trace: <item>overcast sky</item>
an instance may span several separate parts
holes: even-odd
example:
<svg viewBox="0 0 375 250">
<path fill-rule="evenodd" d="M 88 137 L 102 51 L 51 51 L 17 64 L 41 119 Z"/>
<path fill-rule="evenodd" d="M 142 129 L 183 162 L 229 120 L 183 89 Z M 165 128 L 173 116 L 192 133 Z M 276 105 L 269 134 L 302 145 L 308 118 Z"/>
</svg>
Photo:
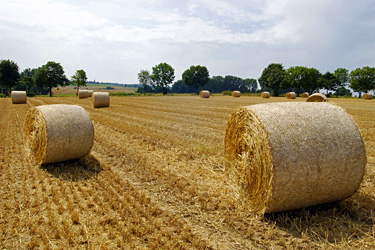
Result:
<svg viewBox="0 0 375 250">
<path fill-rule="evenodd" d="M 232 75 L 244 78 L 259 78 L 264 68 L 270 63 L 282 63 L 286 69 L 292 66 L 316 67 L 321 73 L 343 67 L 350 71 L 358 67 L 375 66 L 375 1 L 371 0 L 346 1 L 312 0 L 301 1 L 283 0 L 202 0 L 180 1 L 144 0 L 130 1 L 113 0 L 109 1 L 49 0 L 0 0 L 0 59 L 11 59 L 19 65 L 21 71 L 26 68 L 36 68 L 50 61 L 60 62 L 69 79 L 77 69 L 85 69 L 89 80 L 123 83 L 138 83 L 137 74 L 143 68 L 151 71 L 152 67 L 162 62 L 170 64 L 175 70 L 175 80 L 180 80 L 183 72 L 192 65 L 203 65 L 207 67 L 211 75 Z"/>
</svg>

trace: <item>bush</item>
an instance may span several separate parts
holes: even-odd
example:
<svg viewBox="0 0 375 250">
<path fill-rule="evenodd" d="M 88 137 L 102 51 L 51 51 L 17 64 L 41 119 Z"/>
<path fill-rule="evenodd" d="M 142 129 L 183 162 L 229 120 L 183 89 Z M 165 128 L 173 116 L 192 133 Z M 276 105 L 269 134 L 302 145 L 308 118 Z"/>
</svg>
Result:
<svg viewBox="0 0 375 250">
<path fill-rule="evenodd" d="M 232 92 L 233 91 L 222 91 L 222 94 L 225 95 L 229 95 L 230 96 Z"/>
<path fill-rule="evenodd" d="M 140 95 L 140 94 L 132 92 L 118 92 L 114 93 L 111 93 L 108 95 L 113 96 L 129 96 Z"/>
<path fill-rule="evenodd" d="M 27 94 L 28 97 L 35 97 L 36 96 L 35 92 L 31 91 L 28 91 Z"/>
<path fill-rule="evenodd" d="M 6 96 L 4 93 L 0 93 L 0 98 L 5 98 Z"/>
<path fill-rule="evenodd" d="M 107 86 L 105 89 L 109 90 L 113 90 L 114 88 L 110 86 Z"/>
</svg>

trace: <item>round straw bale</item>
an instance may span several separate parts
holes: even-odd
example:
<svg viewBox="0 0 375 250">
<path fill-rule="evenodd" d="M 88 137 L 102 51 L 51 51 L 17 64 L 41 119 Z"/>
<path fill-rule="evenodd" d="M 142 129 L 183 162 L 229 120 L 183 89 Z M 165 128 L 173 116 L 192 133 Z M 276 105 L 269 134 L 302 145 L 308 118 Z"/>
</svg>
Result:
<svg viewBox="0 0 375 250">
<path fill-rule="evenodd" d="M 301 97 L 306 98 L 310 97 L 309 96 L 309 93 L 307 92 L 303 92 L 305 93 L 302 93 Z"/>
<path fill-rule="evenodd" d="M 110 99 L 109 94 L 108 92 L 95 92 L 93 95 L 93 106 L 94 108 L 103 107 L 109 107 L 110 103 Z"/>
<path fill-rule="evenodd" d="M 93 90 L 87 90 L 88 94 L 88 97 L 92 97 L 93 95 Z"/>
<path fill-rule="evenodd" d="M 270 98 L 270 93 L 268 92 L 261 92 L 261 97 L 264 98 Z"/>
<path fill-rule="evenodd" d="M 11 91 L 11 94 L 12 104 L 23 104 L 27 103 L 27 98 L 26 91 Z"/>
<path fill-rule="evenodd" d="M 289 99 L 295 99 L 296 97 L 296 93 L 294 92 L 287 92 L 286 94 L 286 98 Z"/>
<path fill-rule="evenodd" d="M 372 100 L 373 99 L 373 95 L 368 93 L 364 93 L 366 94 L 363 94 L 363 99 L 368 100 Z"/>
<path fill-rule="evenodd" d="M 78 93 L 79 100 L 80 99 L 88 98 L 89 96 L 89 94 L 88 90 L 79 90 Z"/>
<path fill-rule="evenodd" d="M 210 92 L 207 90 L 202 90 L 201 92 L 200 90 L 199 96 L 202 98 L 209 98 L 210 96 Z"/>
<path fill-rule="evenodd" d="M 239 91 L 232 91 L 232 96 L 235 97 L 240 97 L 241 96 L 241 92 Z"/>
<path fill-rule="evenodd" d="M 93 144 L 94 136 L 94 128 L 89 115 L 83 108 L 77 105 L 53 104 L 55 105 L 44 105 L 30 108 L 26 116 L 24 133 L 26 142 L 26 149 L 31 158 L 37 164 L 53 163 L 81 158 L 89 153 Z"/>
<path fill-rule="evenodd" d="M 324 94 L 320 93 L 316 93 L 312 94 L 312 95 L 308 97 L 306 101 L 309 102 L 327 102 L 328 100 L 328 99 Z"/>
<path fill-rule="evenodd" d="M 226 171 L 237 182 L 238 190 L 246 204 L 252 211 L 262 213 L 289 210 L 344 199 L 352 195 L 360 185 L 365 170 L 366 156 L 364 144 L 359 129 L 348 114 L 340 107 L 326 103 L 288 102 L 284 103 L 270 103 L 253 105 L 236 109 L 228 119 L 225 138 Z"/>
</svg>

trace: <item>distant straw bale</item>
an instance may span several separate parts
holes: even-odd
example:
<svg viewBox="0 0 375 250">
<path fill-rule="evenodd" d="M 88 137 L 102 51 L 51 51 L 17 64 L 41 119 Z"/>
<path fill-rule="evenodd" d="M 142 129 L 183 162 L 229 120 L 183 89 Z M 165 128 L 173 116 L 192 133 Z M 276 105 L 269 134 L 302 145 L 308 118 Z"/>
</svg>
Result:
<svg viewBox="0 0 375 250">
<path fill-rule="evenodd" d="M 109 94 L 108 92 L 95 92 L 93 95 L 93 106 L 94 108 L 105 107 L 109 107 L 110 103 L 110 99 Z"/>
<path fill-rule="evenodd" d="M 324 94 L 320 93 L 316 93 L 312 94 L 312 95 L 308 97 L 306 101 L 309 102 L 327 102 L 328 100 L 328 99 Z"/>
<path fill-rule="evenodd" d="M 79 90 L 78 93 L 79 100 L 80 99 L 88 98 L 89 96 L 89 91 L 87 90 Z"/>
<path fill-rule="evenodd" d="M 241 96 L 241 92 L 239 91 L 232 91 L 232 96 L 235 97 L 240 97 Z"/>
<path fill-rule="evenodd" d="M 373 99 L 373 95 L 368 93 L 364 93 L 366 94 L 363 94 L 363 99 L 368 100 L 372 100 Z"/>
<path fill-rule="evenodd" d="M 200 90 L 199 96 L 202 98 L 209 98 L 210 96 L 210 92 L 207 90 L 202 90 L 201 92 Z"/>
<path fill-rule="evenodd" d="M 261 92 L 261 97 L 264 98 L 270 98 L 270 93 L 268 92 Z"/>
<path fill-rule="evenodd" d="M 270 103 L 253 105 L 236 109 L 228 119 L 225 138 L 226 171 L 236 182 L 242 199 L 251 211 L 263 213 L 290 210 L 344 199 L 352 195 L 358 188 L 363 178 L 366 162 L 366 154 L 364 144 L 359 129 L 350 116 L 340 107 L 326 103 L 287 102 L 285 103 Z"/>
<path fill-rule="evenodd" d="M 93 144 L 94 136 L 94 128 L 89 114 L 82 107 L 75 105 L 55 104 L 53 105 L 44 105 L 30 108 L 26 116 L 24 133 L 26 142 L 26 149 L 32 160 L 37 164 L 53 163 L 81 158 L 87 155 L 90 151 Z"/>
<path fill-rule="evenodd" d="M 23 104 L 27 103 L 27 96 L 26 91 L 11 91 L 11 94 L 12 104 Z"/>
<path fill-rule="evenodd" d="M 294 92 L 287 92 L 286 94 L 286 98 L 289 99 L 295 99 L 296 97 L 296 93 Z"/>
<path fill-rule="evenodd" d="M 306 98 L 310 97 L 309 96 L 309 93 L 307 92 L 303 92 L 305 93 L 302 93 L 301 97 Z"/>
<path fill-rule="evenodd" d="M 88 92 L 88 97 L 92 97 L 93 95 L 93 90 L 87 90 Z"/>
</svg>

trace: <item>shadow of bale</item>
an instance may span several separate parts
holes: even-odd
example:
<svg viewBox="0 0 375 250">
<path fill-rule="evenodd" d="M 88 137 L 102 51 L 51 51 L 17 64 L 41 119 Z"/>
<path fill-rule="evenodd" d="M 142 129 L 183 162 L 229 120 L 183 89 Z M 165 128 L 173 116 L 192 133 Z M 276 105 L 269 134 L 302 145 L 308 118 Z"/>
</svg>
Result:
<svg viewBox="0 0 375 250">
<path fill-rule="evenodd" d="M 40 167 L 45 170 L 53 176 L 57 178 L 60 178 L 67 181 L 76 181 L 74 182 L 88 180 L 94 178 L 96 178 L 99 173 L 104 170 L 100 163 L 95 157 L 90 154 L 80 159 L 62 162 L 57 163 L 45 164 Z"/>
<path fill-rule="evenodd" d="M 281 229 L 298 238 L 308 238 L 313 241 L 319 243 L 326 242 L 334 244 L 346 242 L 361 241 L 368 236 L 372 232 L 374 223 L 373 214 L 375 201 L 375 197 L 362 193 L 343 201 L 329 203 L 305 208 L 297 210 L 267 214 L 263 217 L 268 222 L 273 223 Z M 360 203 L 365 202 L 365 204 Z"/>
</svg>

